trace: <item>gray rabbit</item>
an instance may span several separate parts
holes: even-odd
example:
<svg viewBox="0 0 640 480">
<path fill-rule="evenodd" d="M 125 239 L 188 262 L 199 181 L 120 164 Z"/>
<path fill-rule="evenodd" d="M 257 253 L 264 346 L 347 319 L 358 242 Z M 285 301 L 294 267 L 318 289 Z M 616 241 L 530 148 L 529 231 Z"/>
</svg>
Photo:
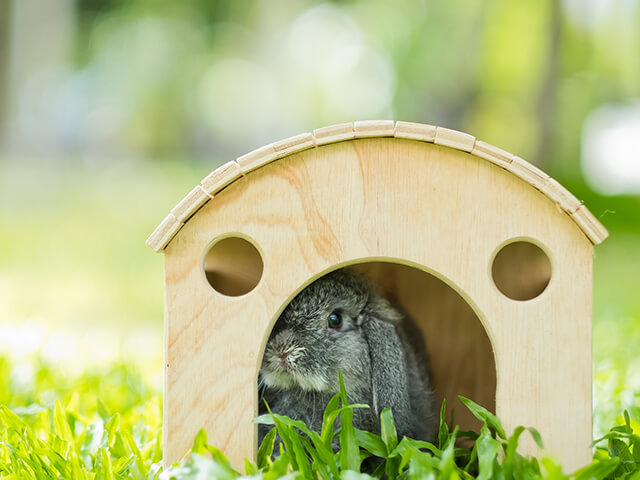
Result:
<svg viewBox="0 0 640 480">
<path fill-rule="evenodd" d="M 392 306 L 365 277 L 345 270 L 338 270 L 317 280 L 298 294 L 285 309 L 277 321 L 267 343 L 259 376 L 260 408 L 264 414 L 264 398 L 273 412 L 303 421 L 313 430 L 320 432 L 324 408 L 331 397 L 339 391 L 338 370 L 342 374 L 349 401 L 370 405 L 370 409 L 355 409 L 354 414 L 354 425 L 358 428 L 376 433 L 380 433 L 379 414 L 385 408 L 391 406 L 399 438 L 407 436 L 417 439 L 431 440 L 435 433 L 437 412 L 428 370 L 428 362 L 419 330 L 410 319 Z M 263 439 L 270 427 L 259 425 L 259 443 Z"/>
</svg>

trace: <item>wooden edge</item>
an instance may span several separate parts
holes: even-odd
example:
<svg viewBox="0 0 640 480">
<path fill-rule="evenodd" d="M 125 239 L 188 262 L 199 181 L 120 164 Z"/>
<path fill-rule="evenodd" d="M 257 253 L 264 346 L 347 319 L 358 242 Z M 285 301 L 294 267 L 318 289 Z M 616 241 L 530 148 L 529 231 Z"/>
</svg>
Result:
<svg viewBox="0 0 640 480">
<path fill-rule="evenodd" d="M 201 185 L 197 185 L 194 189 L 187 194 L 171 211 L 178 222 L 183 223 L 201 207 L 206 202 L 213 197 L 202 188 Z"/>
<path fill-rule="evenodd" d="M 583 203 L 573 195 L 569 191 L 553 178 L 550 178 L 540 191 L 556 203 L 561 209 L 570 214 L 576 212 Z"/>
<path fill-rule="evenodd" d="M 325 144 L 334 143 L 351 139 L 355 137 L 355 132 L 353 123 L 343 123 L 315 129 L 313 135 L 315 139 L 316 145 L 320 146 Z"/>
<path fill-rule="evenodd" d="M 582 204 L 575 212 L 570 214 L 570 215 L 576 223 L 584 232 L 594 245 L 602 243 L 609 235 L 608 231 L 606 229 L 592 213 Z"/>
<path fill-rule="evenodd" d="M 469 134 L 446 128 L 442 127 L 436 127 L 434 143 L 471 153 L 475 144 L 475 137 Z"/>
<path fill-rule="evenodd" d="M 512 162 L 508 166 L 508 170 L 517 176 L 521 178 L 530 184 L 535 188 L 542 191 L 546 183 L 549 181 L 550 177 L 540 169 L 521 158 L 514 155 Z"/>
<path fill-rule="evenodd" d="M 433 143 L 435 139 L 437 127 L 432 125 L 409 122 L 399 121 L 395 125 L 394 136 L 397 138 L 401 138 L 421 141 Z"/>
<path fill-rule="evenodd" d="M 508 169 L 509 165 L 513 162 L 514 155 L 490 144 L 482 141 L 476 140 L 473 148 L 470 153 L 474 155 L 489 161 L 497 165 L 502 168 Z"/>
<path fill-rule="evenodd" d="M 212 196 L 243 175 L 240 165 L 235 161 L 230 161 L 220 166 L 204 178 L 201 182 L 201 186 L 205 192 Z"/>
<path fill-rule="evenodd" d="M 279 158 L 279 156 L 275 149 L 273 144 L 269 144 L 252 151 L 236 159 L 236 162 L 239 166 L 243 175 L 244 175 L 254 170 Z"/>
<path fill-rule="evenodd" d="M 311 133 L 304 133 L 284 139 L 257 149 L 236 159 L 236 161 L 244 175 L 271 162 L 280 158 L 311 148 L 315 147 L 315 139 Z"/>
<path fill-rule="evenodd" d="M 157 252 L 162 251 L 183 225 L 183 223 L 179 222 L 171 212 L 160 224 L 148 238 L 145 243 Z"/>
<path fill-rule="evenodd" d="M 358 121 L 354 122 L 354 126 L 355 138 L 361 138 L 384 137 L 388 136 L 393 137 L 395 129 L 395 124 L 393 120 L 369 120 L 365 121 Z"/>
<path fill-rule="evenodd" d="M 281 140 L 277 142 L 273 143 L 273 147 L 277 154 L 278 158 L 290 155 L 311 148 L 315 147 L 315 141 L 314 136 L 310 133 L 303 133 L 298 135 Z"/>
<path fill-rule="evenodd" d="M 317 146 L 358 138 L 391 137 L 429 142 L 467 152 L 507 170 L 539 190 L 572 218 L 594 244 L 598 244 L 608 237 L 608 232 L 580 201 L 555 180 L 533 165 L 518 157 L 488 143 L 477 140 L 471 135 L 447 128 L 424 124 L 399 121 L 395 123 L 391 120 L 371 120 L 345 123 L 319 128 L 310 133 L 304 133 L 261 147 L 219 167 L 210 174 L 180 202 L 154 231 L 147 240 L 147 244 L 157 252 L 163 250 L 189 217 L 193 215 L 207 200 L 231 183 L 246 174 L 277 159 Z"/>
</svg>

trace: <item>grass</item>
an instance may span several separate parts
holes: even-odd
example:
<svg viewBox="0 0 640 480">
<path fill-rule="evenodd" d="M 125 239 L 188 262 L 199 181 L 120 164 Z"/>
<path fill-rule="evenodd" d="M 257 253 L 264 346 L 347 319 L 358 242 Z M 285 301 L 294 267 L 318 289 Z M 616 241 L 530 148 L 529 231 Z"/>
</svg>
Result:
<svg viewBox="0 0 640 480">
<path fill-rule="evenodd" d="M 161 400 L 157 390 L 151 387 L 133 367 L 122 364 L 88 370 L 77 376 L 63 374 L 61 369 L 40 360 L 35 361 L 32 370 L 26 371 L 5 358 L 0 358 L 0 478 L 33 478 L 37 479 L 60 478 L 80 479 L 87 478 L 146 478 L 153 469 L 158 470 L 161 457 Z"/>
<path fill-rule="evenodd" d="M 159 395 L 130 366 L 118 365 L 68 378 L 41 361 L 29 378 L 19 378 L 15 367 L 5 358 L 0 358 L 0 451 L 0 478 L 9 480 L 36 479 L 146 479 L 150 480 L 233 479 L 245 476 L 233 468 L 221 452 L 208 444 L 203 430 L 196 436 L 190 457 L 162 471 L 161 462 L 161 404 Z M 598 443 L 593 462 L 576 472 L 565 474 L 560 466 L 550 459 L 524 456 L 518 452 L 518 442 L 523 434 L 529 434 L 540 447 L 544 443 L 535 429 L 518 427 L 509 436 L 494 415 L 468 399 L 461 398 L 466 407 L 483 423 L 479 432 L 461 432 L 445 421 L 443 405 L 437 439 L 432 443 L 397 437 L 391 410 L 381 412 L 381 435 L 354 429 L 352 411 L 365 405 L 349 405 L 341 380 L 341 390 L 327 405 L 321 432 L 310 431 L 303 423 L 275 414 L 262 415 L 255 421 L 275 425 L 259 449 L 256 463 L 245 461 L 245 474 L 251 478 L 358 479 L 376 478 L 401 479 L 547 479 L 560 480 L 639 479 L 640 475 L 640 436 L 634 432 L 640 420 L 640 408 L 636 407 L 624 416 L 622 424 L 611 429 Z M 467 439 L 463 448 L 455 440 Z M 276 430 L 283 442 L 275 442 Z"/>
</svg>

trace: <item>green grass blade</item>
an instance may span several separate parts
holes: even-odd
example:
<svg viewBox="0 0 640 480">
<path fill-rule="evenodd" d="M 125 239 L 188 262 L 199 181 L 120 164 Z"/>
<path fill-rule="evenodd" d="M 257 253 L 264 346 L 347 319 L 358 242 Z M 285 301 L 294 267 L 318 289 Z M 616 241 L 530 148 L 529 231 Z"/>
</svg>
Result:
<svg viewBox="0 0 640 480">
<path fill-rule="evenodd" d="M 73 436 L 68 422 L 67 421 L 64 410 L 59 400 L 56 400 L 54 410 L 54 419 L 55 431 L 58 436 L 62 439 L 68 442 L 73 442 Z"/>
<path fill-rule="evenodd" d="M 486 409 L 471 400 L 459 395 L 460 401 L 464 404 L 475 417 L 487 424 L 488 427 L 495 431 L 500 438 L 506 440 L 507 438 L 501 423 L 497 417 Z"/>
<path fill-rule="evenodd" d="M 545 471 L 544 480 L 569 480 L 569 477 L 564 474 L 561 467 L 551 460 L 547 458 L 543 458 L 542 462 Z M 580 480 L 586 480 L 585 478 Z"/>
<path fill-rule="evenodd" d="M 270 459 L 273 452 L 275 438 L 277 433 L 275 428 L 272 428 L 265 436 L 258 450 L 257 455 L 257 463 L 259 468 L 267 468 L 268 464 L 268 460 Z"/>
<path fill-rule="evenodd" d="M 206 455 L 207 451 L 207 437 L 205 429 L 200 429 L 194 438 L 193 447 L 192 445 L 191 451 L 200 455 Z"/>
<path fill-rule="evenodd" d="M 505 478 L 508 480 L 514 479 L 514 473 L 516 466 L 516 452 L 520 436 L 525 431 L 525 427 L 520 426 L 515 429 L 513 434 L 508 438 L 503 462 L 503 467 Z"/>
<path fill-rule="evenodd" d="M 278 433 L 286 449 L 290 455 L 290 459 L 294 468 L 299 470 L 303 478 L 311 478 L 311 469 L 309 459 L 306 454 L 301 442 L 299 436 L 292 427 L 290 427 L 285 423 L 285 419 L 276 414 L 272 414 L 273 419 Z"/>
<path fill-rule="evenodd" d="M 633 452 L 633 457 L 636 464 L 636 466 L 640 471 L 640 439 L 631 439 L 630 441 L 632 446 Z"/>
<path fill-rule="evenodd" d="M 414 450 L 407 450 L 413 452 L 409 459 L 409 478 L 416 479 L 435 480 L 437 477 L 437 460 L 430 456 Z M 404 457 L 402 463 L 406 463 Z"/>
<path fill-rule="evenodd" d="M 233 469 L 229 461 L 226 457 L 222 451 L 215 447 L 207 444 L 206 450 L 214 461 L 219 465 L 226 471 L 233 474 L 233 475 L 237 476 L 240 474 Z"/>
<path fill-rule="evenodd" d="M 497 456 L 501 446 L 500 442 L 492 437 L 488 427 L 486 424 L 482 427 L 480 436 L 476 442 L 479 467 L 479 474 L 476 480 L 491 480 L 494 476 L 494 468 L 497 464 Z"/>
<path fill-rule="evenodd" d="M 317 476 L 323 479 L 330 479 L 335 478 L 340 474 L 336 466 L 335 470 L 336 476 L 331 474 L 330 469 L 331 464 L 335 467 L 335 463 L 331 457 L 327 462 L 307 437 L 301 436 L 300 439 L 305 447 L 305 448 L 312 460 L 312 470 L 314 479 Z"/>
<path fill-rule="evenodd" d="M 438 432 L 438 448 L 441 449 L 445 448 L 449 441 L 449 437 L 450 433 L 449 426 L 446 421 L 446 399 L 443 399 L 440 411 L 440 420 Z"/>
<path fill-rule="evenodd" d="M 370 475 L 349 470 L 347 471 L 343 471 L 340 476 L 339 478 L 342 480 L 375 480 L 375 477 L 370 476 Z"/>
<path fill-rule="evenodd" d="M 380 415 L 381 437 L 387 448 L 389 452 L 393 451 L 398 445 L 397 431 L 396 430 L 392 412 L 390 408 L 385 408 Z"/>
<path fill-rule="evenodd" d="M 327 447 L 331 448 L 331 444 L 334 436 L 335 426 L 335 420 L 337 417 L 340 406 L 340 392 L 331 398 L 327 405 L 323 414 L 323 421 L 322 428 L 320 433 L 322 440 Z"/>
<path fill-rule="evenodd" d="M 544 448 L 544 443 L 540 434 L 537 429 L 536 429 L 532 427 L 528 427 L 525 429 L 529 432 L 537 446 L 542 449 Z"/>
<path fill-rule="evenodd" d="M 398 445 L 398 440 L 392 412 L 390 408 L 386 408 L 381 412 L 380 416 L 381 438 L 385 445 L 388 452 L 393 452 Z M 396 457 L 388 457 L 385 467 L 385 472 L 388 478 L 391 479 L 395 478 L 399 470 L 400 458 Z"/>
<path fill-rule="evenodd" d="M 350 408 L 343 408 L 340 414 L 340 424 L 341 428 L 340 433 L 340 464 L 342 470 L 351 470 L 355 472 L 360 472 L 361 458 L 358 445 L 356 439 L 355 429 L 353 425 L 353 410 Z M 341 372 L 339 372 L 340 397 L 343 407 L 350 406 L 348 401 L 345 387 L 343 381 Z"/>
<path fill-rule="evenodd" d="M 136 468 L 138 475 L 142 478 L 148 476 L 148 467 L 144 459 L 138 446 L 129 432 L 123 432 L 123 437 L 133 454 L 135 461 Z"/>
<path fill-rule="evenodd" d="M 245 475 L 250 477 L 255 476 L 259 474 L 259 470 L 258 466 L 249 460 L 250 459 L 244 458 Z"/>
<path fill-rule="evenodd" d="M 439 460 L 439 466 L 440 474 L 439 478 L 450 480 L 457 479 L 459 478 L 455 461 L 455 457 L 454 453 L 455 449 L 455 442 L 457 435 L 457 429 L 454 429 L 449 438 L 449 442 L 444 449 Z"/>
<path fill-rule="evenodd" d="M 120 413 L 115 413 L 107 422 L 105 426 L 105 430 L 107 431 L 108 435 L 108 443 L 109 447 L 113 447 L 115 442 L 116 436 L 119 430 L 120 424 Z"/>
<path fill-rule="evenodd" d="M 108 454 L 107 449 L 103 448 L 100 452 L 101 465 L 99 478 L 102 480 L 115 480 L 111 466 L 111 462 Z"/>
<path fill-rule="evenodd" d="M 388 451 L 385 443 L 379 436 L 367 431 L 355 429 L 356 439 L 357 443 L 359 446 L 377 457 L 386 458 L 388 454 Z"/>
<path fill-rule="evenodd" d="M 612 458 L 610 459 L 605 459 L 592 464 L 577 471 L 573 476 L 575 480 L 603 480 L 608 478 L 608 476 L 616 470 L 620 464 L 620 458 Z"/>
</svg>

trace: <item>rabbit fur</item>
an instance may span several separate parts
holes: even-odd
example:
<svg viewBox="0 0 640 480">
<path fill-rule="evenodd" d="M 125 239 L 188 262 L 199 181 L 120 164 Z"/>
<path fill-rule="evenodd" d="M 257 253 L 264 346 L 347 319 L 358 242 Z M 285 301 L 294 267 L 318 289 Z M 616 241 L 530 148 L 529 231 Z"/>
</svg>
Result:
<svg viewBox="0 0 640 480">
<path fill-rule="evenodd" d="M 320 432 L 324 409 L 332 396 L 339 391 L 338 371 L 341 371 L 350 403 L 365 403 L 370 409 L 354 409 L 354 424 L 357 428 L 376 433 L 380 432 L 379 415 L 384 408 L 391 407 L 399 439 L 403 436 L 424 440 L 433 440 L 438 415 L 428 370 L 428 361 L 419 330 L 409 318 L 391 305 L 370 282 L 360 275 L 346 270 L 338 270 L 318 279 L 299 293 L 285 309 L 277 321 L 268 339 L 259 375 L 259 389 L 261 414 L 265 412 L 264 399 L 273 411 L 305 422 L 311 429 Z M 259 425 L 259 443 L 261 443 L 270 426 Z"/>
</svg>

